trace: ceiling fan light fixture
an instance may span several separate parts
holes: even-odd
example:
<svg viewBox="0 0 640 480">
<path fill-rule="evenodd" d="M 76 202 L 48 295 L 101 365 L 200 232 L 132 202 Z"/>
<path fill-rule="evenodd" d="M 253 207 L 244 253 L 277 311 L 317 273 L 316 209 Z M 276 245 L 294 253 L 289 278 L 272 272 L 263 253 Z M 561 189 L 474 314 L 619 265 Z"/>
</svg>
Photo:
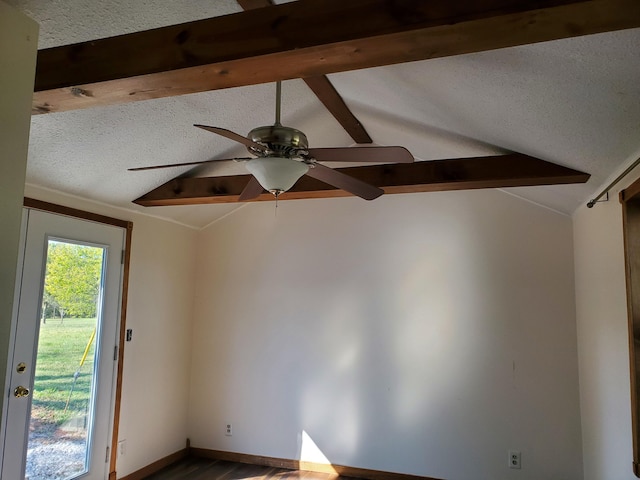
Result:
<svg viewBox="0 0 640 480">
<path fill-rule="evenodd" d="M 276 196 L 290 189 L 297 181 L 301 177 L 308 172 L 309 167 L 306 163 L 286 157 L 263 157 L 246 162 L 246 168 L 258 181 L 263 188 Z"/>
</svg>

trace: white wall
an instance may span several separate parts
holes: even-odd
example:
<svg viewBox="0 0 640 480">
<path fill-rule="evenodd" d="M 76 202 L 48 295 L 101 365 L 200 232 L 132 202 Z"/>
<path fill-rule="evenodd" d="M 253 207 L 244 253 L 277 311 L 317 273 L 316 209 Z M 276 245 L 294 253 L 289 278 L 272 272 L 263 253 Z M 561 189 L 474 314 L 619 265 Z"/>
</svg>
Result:
<svg viewBox="0 0 640 480">
<path fill-rule="evenodd" d="M 38 25 L 22 13 L 0 1 L 0 222 L 2 234 L 0 236 L 0 371 L 4 375 L 7 369 L 16 270 L 20 232 L 23 190 L 26 168 L 30 121 L 38 35 Z M 1 421 L 3 421 L 5 412 L 4 394 L 0 398 Z M 2 448 L 0 443 L 0 465 L 2 461 Z"/>
<path fill-rule="evenodd" d="M 617 198 L 618 192 L 635 179 L 630 177 L 619 188 L 612 191 L 608 202 L 599 203 L 590 210 L 583 206 L 574 214 L 574 240 L 578 344 L 580 372 L 580 393 L 582 416 L 584 467 L 585 480 L 603 480 L 610 479 L 623 480 L 636 478 L 632 472 L 632 446 L 629 359 L 622 217 L 622 208 Z"/>
<path fill-rule="evenodd" d="M 27 196 L 134 222 L 129 284 L 127 328 L 133 328 L 133 340 L 125 345 L 122 406 L 119 439 L 126 439 L 126 455 L 118 458 L 117 471 L 119 478 L 184 448 L 187 436 L 187 414 L 191 356 L 190 351 L 195 265 L 194 249 L 197 232 L 183 226 L 40 189 L 28 186 L 25 191 Z"/>
<path fill-rule="evenodd" d="M 309 461 L 327 460 L 336 464 L 460 480 L 467 479 L 582 479 L 582 468 L 571 219 L 495 190 L 386 196 L 370 203 L 354 198 L 281 202 L 276 214 L 273 203 L 251 204 L 205 230 L 199 235 L 189 430 L 193 446 Z M 522 471 L 507 469 L 507 450 L 522 450 Z M 233 437 L 224 436 L 225 422 L 233 422 Z"/>
</svg>

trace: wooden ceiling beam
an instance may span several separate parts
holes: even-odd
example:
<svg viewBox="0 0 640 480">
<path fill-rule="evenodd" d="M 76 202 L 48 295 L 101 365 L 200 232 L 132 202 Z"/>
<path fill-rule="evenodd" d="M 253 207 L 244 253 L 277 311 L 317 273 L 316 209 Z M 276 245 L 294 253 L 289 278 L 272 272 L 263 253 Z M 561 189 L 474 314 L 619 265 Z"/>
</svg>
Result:
<svg viewBox="0 0 640 480">
<path fill-rule="evenodd" d="M 629 28 L 640 27 L 640 2 L 636 0 L 434 0 L 427 1 L 402 0 L 301 0 L 271 7 L 93 41 L 41 50 L 38 55 L 33 112 L 43 113 L 122 103 L 295 78 L 304 78 L 338 72 L 468 53 Z"/>
<path fill-rule="evenodd" d="M 325 75 L 303 78 L 303 80 L 306 84 L 351 137 L 357 144 L 367 144 L 372 143 L 372 139 L 359 121 L 347 106 L 345 102 Z M 275 6 L 272 0 L 237 0 L 238 4 L 245 10 L 250 10 Z"/>
<path fill-rule="evenodd" d="M 364 127 L 351 111 L 328 78 L 325 75 L 303 78 L 303 80 L 306 84 L 351 137 L 357 144 L 369 144 L 373 142 L 371 138 Z"/>
<path fill-rule="evenodd" d="M 343 168 L 338 170 L 361 180 L 384 189 L 386 194 L 489 188 L 502 188 L 523 186 L 584 183 L 590 178 L 588 174 L 525 155 L 513 153 L 508 155 L 418 162 L 410 164 L 398 164 Z M 250 174 L 216 177 L 176 178 L 140 197 L 133 202 L 145 206 L 189 205 L 237 202 L 242 191 L 250 179 Z M 280 195 L 279 200 L 351 196 L 351 194 L 304 175 L 290 190 Z M 254 201 L 271 201 L 275 198 L 266 191 Z"/>
</svg>

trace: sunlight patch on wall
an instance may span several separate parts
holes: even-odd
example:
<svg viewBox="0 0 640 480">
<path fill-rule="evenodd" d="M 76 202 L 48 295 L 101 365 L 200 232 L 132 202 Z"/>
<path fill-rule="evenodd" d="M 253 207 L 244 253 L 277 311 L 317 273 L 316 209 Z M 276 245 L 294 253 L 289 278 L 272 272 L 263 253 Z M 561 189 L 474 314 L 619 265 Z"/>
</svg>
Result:
<svg viewBox="0 0 640 480">
<path fill-rule="evenodd" d="M 306 431 L 301 431 L 300 444 L 300 453 L 299 460 L 302 462 L 308 462 L 326 464 L 332 464 L 329 460 L 316 444 Z"/>
<path fill-rule="evenodd" d="M 363 354 L 362 349 L 363 338 L 362 333 L 367 328 L 367 319 L 363 316 L 361 303 L 352 293 L 353 289 L 347 289 L 332 296 L 330 305 L 320 321 L 324 328 L 309 333 L 314 335 L 313 340 L 306 345 L 305 350 L 300 352 L 301 358 L 308 358 L 306 371 L 309 375 L 301 381 L 300 414 L 300 427 L 310 431 L 326 432 L 328 423 L 340 426 L 340 435 L 333 437 L 331 448 L 350 455 L 357 447 L 360 428 L 358 410 L 358 392 L 354 380 L 359 377 Z M 301 460 L 316 461 L 302 456 Z M 320 438 L 321 445 L 327 438 Z"/>
<path fill-rule="evenodd" d="M 335 362 L 336 370 L 341 371 L 349 371 L 355 364 L 358 358 L 359 350 L 359 346 L 355 343 L 348 346 L 341 351 L 336 357 Z"/>
</svg>

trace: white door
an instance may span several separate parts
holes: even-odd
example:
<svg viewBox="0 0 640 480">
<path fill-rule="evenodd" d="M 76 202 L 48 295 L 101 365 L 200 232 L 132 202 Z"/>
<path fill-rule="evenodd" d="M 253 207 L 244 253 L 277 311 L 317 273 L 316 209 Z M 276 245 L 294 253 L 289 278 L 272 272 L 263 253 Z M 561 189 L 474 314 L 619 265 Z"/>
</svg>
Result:
<svg viewBox="0 0 640 480">
<path fill-rule="evenodd" d="M 78 479 L 101 480 L 108 478 L 109 462 L 108 450 L 112 433 L 122 277 L 122 253 L 126 231 L 121 228 L 25 208 L 26 231 L 18 285 L 19 299 L 14 333 L 6 432 L 4 440 L 5 450 L 1 479 L 56 480 Z"/>
</svg>

